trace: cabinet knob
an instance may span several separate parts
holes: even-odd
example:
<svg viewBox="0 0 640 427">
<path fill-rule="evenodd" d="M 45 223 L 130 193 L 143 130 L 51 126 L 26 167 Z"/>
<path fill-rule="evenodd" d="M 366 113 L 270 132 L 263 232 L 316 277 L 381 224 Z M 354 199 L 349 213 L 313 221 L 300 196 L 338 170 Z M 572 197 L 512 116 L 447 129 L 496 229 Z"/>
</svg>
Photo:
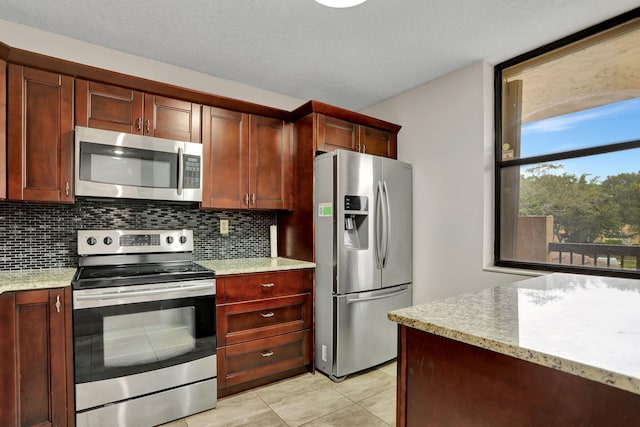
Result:
<svg viewBox="0 0 640 427">
<path fill-rule="evenodd" d="M 265 283 L 260 285 L 264 288 L 270 288 L 275 286 L 274 283 Z"/>
<path fill-rule="evenodd" d="M 141 131 L 142 129 L 142 120 L 141 118 L 137 118 L 136 121 L 136 129 L 137 131 Z"/>
<path fill-rule="evenodd" d="M 145 134 L 149 134 L 150 132 L 150 121 L 148 118 L 144 123 L 145 128 L 144 132 Z"/>
<path fill-rule="evenodd" d="M 366 145 L 362 145 L 362 152 L 365 153 L 366 153 Z"/>
<path fill-rule="evenodd" d="M 68 197 L 70 194 L 70 185 L 68 181 L 67 181 L 65 185 L 65 195 Z"/>
<path fill-rule="evenodd" d="M 270 313 L 260 313 L 261 317 L 265 318 L 269 318 L 274 316 L 274 313 L 272 312 L 268 312 Z"/>
<path fill-rule="evenodd" d="M 251 204 L 255 205 L 256 200 L 256 196 L 255 193 L 252 193 L 251 196 Z"/>
<path fill-rule="evenodd" d="M 274 355 L 274 352 L 272 351 L 266 351 L 268 352 L 261 353 L 261 356 L 265 358 L 268 357 L 270 357 Z"/>
<path fill-rule="evenodd" d="M 245 204 L 248 205 L 249 205 L 249 195 L 247 192 L 245 195 Z"/>
<path fill-rule="evenodd" d="M 60 313 L 61 304 L 60 300 L 60 296 L 58 294 L 56 297 L 56 302 L 55 304 L 57 312 Z"/>
</svg>

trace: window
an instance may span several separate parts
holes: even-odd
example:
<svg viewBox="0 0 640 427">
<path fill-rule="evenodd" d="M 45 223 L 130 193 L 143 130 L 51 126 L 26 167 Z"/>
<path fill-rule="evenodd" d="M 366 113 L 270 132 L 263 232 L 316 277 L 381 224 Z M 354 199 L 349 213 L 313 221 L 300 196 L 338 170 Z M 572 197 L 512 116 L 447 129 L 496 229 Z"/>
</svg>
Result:
<svg viewBox="0 0 640 427">
<path fill-rule="evenodd" d="M 496 97 L 496 227 L 495 264 L 499 266 L 633 277 L 640 277 L 640 8 L 502 64 L 495 67 Z"/>
</svg>

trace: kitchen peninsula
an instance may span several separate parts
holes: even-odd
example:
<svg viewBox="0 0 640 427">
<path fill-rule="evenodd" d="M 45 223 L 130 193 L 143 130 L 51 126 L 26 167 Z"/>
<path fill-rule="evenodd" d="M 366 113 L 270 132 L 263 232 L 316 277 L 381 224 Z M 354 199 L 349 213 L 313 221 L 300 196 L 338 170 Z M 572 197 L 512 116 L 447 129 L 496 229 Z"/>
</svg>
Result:
<svg viewBox="0 0 640 427">
<path fill-rule="evenodd" d="M 615 426 L 640 425 L 640 288 L 640 281 L 636 280 L 556 273 L 391 312 L 388 317 L 399 324 L 398 389 L 397 426 L 549 426 L 596 426 L 600 425 Z"/>
</svg>

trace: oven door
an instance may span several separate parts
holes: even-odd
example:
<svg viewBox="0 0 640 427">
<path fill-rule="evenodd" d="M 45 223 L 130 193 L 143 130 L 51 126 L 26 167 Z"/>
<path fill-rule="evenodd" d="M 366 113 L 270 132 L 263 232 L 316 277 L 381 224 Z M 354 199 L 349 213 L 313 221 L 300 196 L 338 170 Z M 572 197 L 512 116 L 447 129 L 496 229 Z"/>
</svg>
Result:
<svg viewBox="0 0 640 427">
<path fill-rule="evenodd" d="M 104 288 L 74 291 L 74 359 L 76 391 L 76 410 L 80 411 L 216 377 L 215 279 Z"/>
</svg>

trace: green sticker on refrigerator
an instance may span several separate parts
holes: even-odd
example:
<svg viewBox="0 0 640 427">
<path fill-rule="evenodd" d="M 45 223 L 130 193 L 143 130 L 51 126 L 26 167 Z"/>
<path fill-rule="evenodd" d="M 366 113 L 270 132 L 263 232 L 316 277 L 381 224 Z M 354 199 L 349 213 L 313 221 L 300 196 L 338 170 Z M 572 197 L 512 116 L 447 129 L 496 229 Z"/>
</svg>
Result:
<svg viewBox="0 0 640 427">
<path fill-rule="evenodd" d="M 326 203 L 319 203 L 318 208 L 318 215 L 321 217 L 332 217 L 332 204 L 333 203 L 330 202 Z"/>
</svg>

